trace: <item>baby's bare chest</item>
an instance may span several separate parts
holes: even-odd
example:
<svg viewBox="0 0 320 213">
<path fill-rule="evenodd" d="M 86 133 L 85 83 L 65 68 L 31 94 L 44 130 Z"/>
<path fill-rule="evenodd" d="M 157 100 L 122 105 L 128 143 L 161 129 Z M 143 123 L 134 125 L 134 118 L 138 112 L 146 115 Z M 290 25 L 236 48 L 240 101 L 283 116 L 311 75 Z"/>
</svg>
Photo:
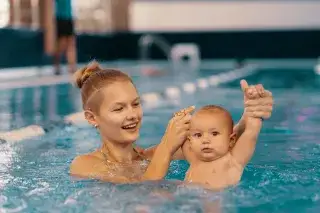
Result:
<svg viewBox="0 0 320 213">
<path fill-rule="evenodd" d="M 185 180 L 189 182 L 208 185 L 212 187 L 217 188 L 225 187 L 237 184 L 240 180 L 242 175 L 242 171 L 238 168 L 234 167 L 230 166 L 232 167 L 225 168 L 224 170 L 218 170 L 214 168 L 190 168 L 187 173 L 186 178 Z"/>
</svg>

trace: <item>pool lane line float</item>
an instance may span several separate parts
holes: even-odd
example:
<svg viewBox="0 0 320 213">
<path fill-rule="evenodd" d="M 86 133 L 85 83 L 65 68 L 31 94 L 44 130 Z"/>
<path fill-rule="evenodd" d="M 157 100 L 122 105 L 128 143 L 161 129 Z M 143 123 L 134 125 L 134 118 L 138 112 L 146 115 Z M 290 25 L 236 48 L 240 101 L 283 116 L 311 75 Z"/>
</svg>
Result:
<svg viewBox="0 0 320 213">
<path fill-rule="evenodd" d="M 3 143 L 8 142 L 10 143 L 20 141 L 31 138 L 39 136 L 45 135 L 46 131 L 40 126 L 36 125 L 31 125 L 26 127 L 25 127 L 6 132 L 0 132 L 0 142 Z"/>
</svg>

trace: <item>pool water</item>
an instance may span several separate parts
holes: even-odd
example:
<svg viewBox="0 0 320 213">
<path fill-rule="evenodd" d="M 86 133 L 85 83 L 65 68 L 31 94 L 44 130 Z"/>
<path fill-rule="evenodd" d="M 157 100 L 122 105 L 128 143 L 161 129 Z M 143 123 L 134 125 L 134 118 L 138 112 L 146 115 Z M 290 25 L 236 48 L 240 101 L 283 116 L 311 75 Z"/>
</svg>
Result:
<svg viewBox="0 0 320 213">
<path fill-rule="evenodd" d="M 320 97 L 318 93 L 320 86 L 320 78 L 314 75 L 311 68 L 303 70 L 263 69 L 247 79 L 251 84 L 260 83 L 272 91 L 275 99 L 273 117 L 264 123 L 254 157 L 246 168 L 241 183 L 220 193 L 210 192 L 194 186 L 187 186 L 172 180 L 182 180 L 189 165 L 184 161 L 173 161 L 165 181 L 126 185 L 119 185 L 94 181 L 77 181 L 68 176 L 68 167 L 71 161 L 76 155 L 92 151 L 100 145 L 98 135 L 92 127 L 80 127 L 70 126 L 53 128 L 46 136 L 13 144 L 0 144 L 0 212 L 204 212 L 204 207 L 210 212 L 237 212 L 241 213 L 260 212 L 316 212 L 320 212 L 320 144 L 318 134 L 320 127 Z M 198 91 L 194 94 L 183 93 L 179 102 L 174 104 L 167 103 L 155 109 L 145 109 L 145 115 L 138 144 L 145 147 L 159 143 L 168 121 L 173 112 L 183 107 L 194 104 L 198 107 L 207 104 L 218 104 L 227 108 L 231 113 L 235 121 L 239 119 L 243 110 L 243 97 L 237 80 L 217 87 L 211 87 Z M 40 116 L 46 117 L 41 122 L 70 113 L 79 108 L 79 100 L 68 85 L 55 86 L 57 103 L 54 110 L 41 110 L 42 104 L 37 109 Z M 29 115 L 34 108 L 26 104 L 18 111 L 21 121 L 27 124 L 35 121 L 35 114 Z M 13 120 L 18 105 L 7 104 Z M 24 99 L 29 100 L 25 96 L 32 91 L 25 88 L 23 95 Z M 16 91 L 10 91 L 2 96 L 16 93 Z M 5 130 L 19 123 L 8 127 L 2 126 Z M 41 99 L 40 103 L 49 102 Z"/>
</svg>

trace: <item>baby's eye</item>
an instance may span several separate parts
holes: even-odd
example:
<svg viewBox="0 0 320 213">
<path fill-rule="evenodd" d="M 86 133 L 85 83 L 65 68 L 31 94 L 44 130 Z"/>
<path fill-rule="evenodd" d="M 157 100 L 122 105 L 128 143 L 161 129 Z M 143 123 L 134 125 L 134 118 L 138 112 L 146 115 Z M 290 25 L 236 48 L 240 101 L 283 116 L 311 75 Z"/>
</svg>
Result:
<svg viewBox="0 0 320 213">
<path fill-rule="evenodd" d="M 195 133 L 193 136 L 197 138 L 201 137 L 202 136 L 201 133 Z"/>
<path fill-rule="evenodd" d="M 219 134 L 218 132 L 212 132 L 212 135 L 215 136 Z"/>
</svg>

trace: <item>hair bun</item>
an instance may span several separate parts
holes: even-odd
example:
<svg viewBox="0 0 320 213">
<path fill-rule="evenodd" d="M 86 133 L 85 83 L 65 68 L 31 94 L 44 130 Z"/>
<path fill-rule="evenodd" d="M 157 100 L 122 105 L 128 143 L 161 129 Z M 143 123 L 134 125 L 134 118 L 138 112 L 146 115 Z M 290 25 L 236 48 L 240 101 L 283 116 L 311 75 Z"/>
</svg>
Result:
<svg viewBox="0 0 320 213">
<path fill-rule="evenodd" d="M 98 62 L 94 61 L 93 61 L 86 66 L 82 68 L 75 72 L 74 77 L 74 83 L 81 89 L 84 84 L 89 77 L 94 73 L 101 70 L 100 64 Z"/>
</svg>

